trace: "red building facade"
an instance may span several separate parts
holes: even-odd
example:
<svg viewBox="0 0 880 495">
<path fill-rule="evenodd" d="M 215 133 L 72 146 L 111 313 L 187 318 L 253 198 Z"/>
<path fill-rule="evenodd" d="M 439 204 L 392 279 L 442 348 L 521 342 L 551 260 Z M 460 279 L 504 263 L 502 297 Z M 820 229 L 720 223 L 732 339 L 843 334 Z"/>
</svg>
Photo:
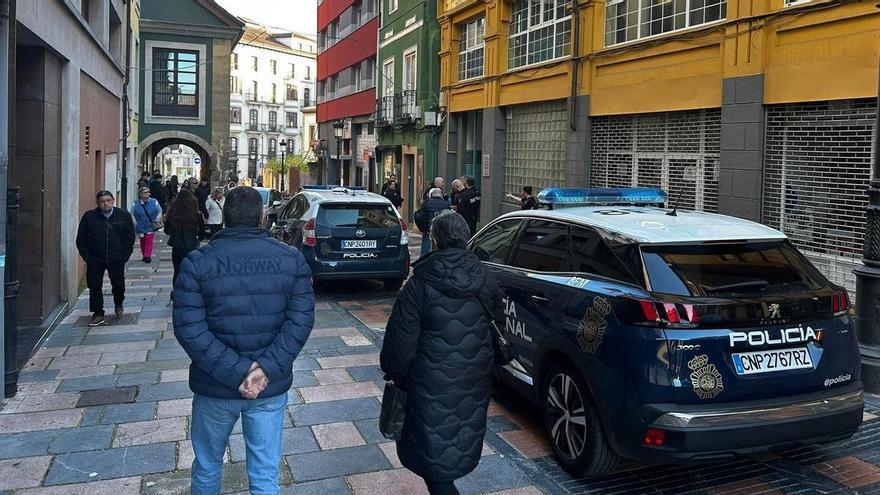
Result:
<svg viewBox="0 0 880 495">
<path fill-rule="evenodd" d="M 376 105 L 376 68 L 377 36 L 379 25 L 378 0 L 322 0 L 318 4 L 317 113 L 319 136 L 324 153 L 315 174 L 318 181 L 328 184 L 372 187 L 379 182 L 375 162 L 376 135 L 373 123 Z M 341 126 L 341 139 L 337 140 L 334 125 Z"/>
</svg>

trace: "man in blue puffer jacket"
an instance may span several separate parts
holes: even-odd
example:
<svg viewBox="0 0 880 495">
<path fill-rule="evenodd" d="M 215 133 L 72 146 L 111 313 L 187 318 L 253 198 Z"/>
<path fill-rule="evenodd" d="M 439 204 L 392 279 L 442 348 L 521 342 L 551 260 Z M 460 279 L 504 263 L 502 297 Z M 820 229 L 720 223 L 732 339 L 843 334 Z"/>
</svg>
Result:
<svg viewBox="0 0 880 495">
<path fill-rule="evenodd" d="M 247 453 L 247 468 L 251 494 L 277 494 L 283 423 L 292 376 L 293 362 L 308 338 L 314 323 L 314 299 L 310 271 L 303 256 L 298 250 L 270 238 L 261 224 L 263 220 L 262 198 L 254 188 L 238 187 L 228 192 L 222 217 L 227 228 L 214 236 L 209 244 L 189 254 L 183 261 L 174 289 L 173 323 L 175 336 L 192 360 L 189 384 L 194 393 L 191 432 L 195 458 L 192 468 L 192 491 L 194 495 L 220 493 L 222 462 L 226 444 L 236 421 L 241 417 Z"/>
</svg>

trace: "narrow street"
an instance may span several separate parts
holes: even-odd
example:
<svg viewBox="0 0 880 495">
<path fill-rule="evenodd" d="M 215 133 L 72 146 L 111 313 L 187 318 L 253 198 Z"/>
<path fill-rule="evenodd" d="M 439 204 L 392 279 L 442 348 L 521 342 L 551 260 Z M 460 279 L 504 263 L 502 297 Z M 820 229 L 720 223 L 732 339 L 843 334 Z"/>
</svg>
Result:
<svg viewBox="0 0 880 495">
<path fill-rule="evenodd" d="M 171 275 L 170 251 L 162 241 L 158 264 L 131 263 L 127 272 L 126 314 L 103 327 L 88 329 L 87 291 L 81 296 L 74 309 L 29 362 L 21 376 L 19 392 L 0 413 L 0 494 L 188 494 L 192 450 L 188 437 L 192 395 L 187 383 L 188 359 L 173 337 L 169 299 Z M 318 284 L 315 330 L 296 363 L 284 434 L 282 483 L 285 494 L 424 494 L 422 481 L 400 466 L 393 444 L 378 434 L 378 420 L 383 379 L 377 363 L 383 332 L 395 295 L 374 282 Z M 506 388 L 498 387 L 492 402 L 482 461 L 476 471 L 457 483 L 463 494 L 496 493 L 527 495 L 542 493 L 658 493 L 735 494 L 880 493 L 880 399 L 869 395 L 863 428 L 851 440 L 828 445 L 798 448 L 720 463 L 685 466 L 641 466 L 628 463 L 615 474 L 589 480 L 571 479 L 553 461 L 535 410 Z M 246 492 L 244 442 L 238 425 L 230 441 L 224 473 L 223 493 Z M 410 247 L 417 254 L 417 238 Z"/>
</svg>

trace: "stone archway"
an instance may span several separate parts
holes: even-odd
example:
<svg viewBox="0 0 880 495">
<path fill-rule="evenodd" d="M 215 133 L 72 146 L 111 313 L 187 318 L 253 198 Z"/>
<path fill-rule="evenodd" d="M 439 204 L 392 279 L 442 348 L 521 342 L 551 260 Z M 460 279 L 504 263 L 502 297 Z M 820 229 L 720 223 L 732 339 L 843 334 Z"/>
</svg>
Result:
<svg viewBox="0 0 880 495">
<path fill-rule="evenodd" d="M 219 154 L 212 145 L 197 135 L 182 131 L 162 131 L 151 134 L 138 143 L 142 156 L 149 156 L 151 161 L 156 151 L 172 144 L 185 144 L 197 152 L 202 161 L 201 165 L 200 176 L 207 178 L 213 183 L 217 183 L 222 179 L 219 167 Z"/>
</svg>

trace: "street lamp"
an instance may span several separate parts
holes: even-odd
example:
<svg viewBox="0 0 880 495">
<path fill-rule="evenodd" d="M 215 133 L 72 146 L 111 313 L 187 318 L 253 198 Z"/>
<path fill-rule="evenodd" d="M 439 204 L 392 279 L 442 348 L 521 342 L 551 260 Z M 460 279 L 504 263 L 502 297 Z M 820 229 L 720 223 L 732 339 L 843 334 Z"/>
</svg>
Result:
<svg viewBox="0 0 880 495">
<path fill-rule="evenodd" d="M 866 230 L 862 264 L 854 270 L 856 277 L 856 332 L 860 346 L 861 362 L 861 377 L 866 391 L 875 393 L 880 392 L 880 314 L 877 310 L 877 302 L 880 298 L 880 74 L 878 74 L 878 90 L 875 129 L 874 134 L 874 153 L 871 179 L 868 190 L 869 202 L 866 213 Z"/>
<path fill-rule="evenodd" d="M 343 131 L 345 124 L 343 120 L 339 120 L 333 123 L 334 133 L 336 139 L 337 145 L 337 159 L 339 163 L 340 182 L 340 186 L 344 186 L 343 179 L 343 166 L 341 156 L 341 140 L 343 135 Z"/>
<path fill-rule="evenodd" d="M 285 155 L 286 149 L 288 144 L 286 140 L 283 139 L 278 143 L 281 150 L 281 191 L 284 195 L 285 187 Z"/>
</svg>

